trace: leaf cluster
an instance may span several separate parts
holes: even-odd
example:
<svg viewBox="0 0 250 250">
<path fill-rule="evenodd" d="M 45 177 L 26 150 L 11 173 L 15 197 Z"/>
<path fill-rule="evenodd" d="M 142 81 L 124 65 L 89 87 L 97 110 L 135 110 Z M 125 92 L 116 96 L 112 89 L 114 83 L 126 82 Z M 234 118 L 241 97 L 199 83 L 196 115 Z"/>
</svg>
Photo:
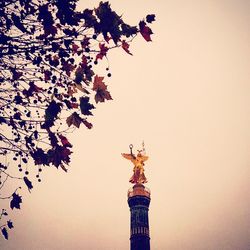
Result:
<svg viewBox="0 0 250 250">
<path fill-rule="evenodd" d="M 110 68 L 107 58 L 110 50 L 116 48 L 121 48 L 128 54 L 132 55 L 129 49 L 130 43 L 139 33 L 147 41 L 151 41 L 152 30 L 147 26 L 155 19 L 154 15 L 149 15 L 136 26 L 132 26 L 124 22 L 121 16 L 111 9 L 109 2 L 101 2 L 97 8 L 80 11 L 77 8 L 77 0 L 8 0 L 0 2 L 0 127 L 0 154 L 7 163 L 0 165 L 0 191 L 9 180 L 20 180 L 30 192 L 33 187 L 32 178 L 29 173 L 36 171 L 35 176 L 40 183 L 42 168 L 52 166 L 67 171 L 67 166 L 70 162 L 71 150 L 72 146 L 66 136 L 82 125 L 89 129 L 93 127 L 92 123 L 88 120 L 93 114 L 96 104 L 113 99 L 104 81 L 105 77 L 98 74 L 98 64 L 106 62 L 107 77 L 111 77 Z M 10 209 L 20 209 L 22 199 L 16 190 L 12 195 L 0 198 L 9 200 Z M 14 226 L 10 223 L 1 225 L 1 231 L 5 239 L 8 239 L 8 230 Z M 0 219 L 6 216 L 4 211 Z M 15 177 L 9 174 L 15 172 Z M 33 166 L 30 170 L 29 164 Z"/>
</svg>

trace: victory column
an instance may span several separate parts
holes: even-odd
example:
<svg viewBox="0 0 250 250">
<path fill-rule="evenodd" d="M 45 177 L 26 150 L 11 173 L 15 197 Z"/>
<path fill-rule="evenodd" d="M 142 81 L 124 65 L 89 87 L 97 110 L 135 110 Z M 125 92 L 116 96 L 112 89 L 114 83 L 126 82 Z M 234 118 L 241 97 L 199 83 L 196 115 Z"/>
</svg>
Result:
<svg viewBox="0 0 250 250">
<path fill-rule="evenodd" d="M 130 250 L 150 250 L 149 222 L 148 221 L 148 211 L 151 198 L 150 197 L 150 190 L 143 185 L 147 180 L 144 173 L 144 162 L 149 159 L 146 155 L 145 149 L 143 144 L 143 149 L 138 151 L 137 156 L 134 155 L 132 151 L 134 145 L 130 144 L 130 154 L 122 153 L 122 156 L 132 162 L 134 166 L 133 169 L 133 174 L 129 181 L 135 185 L 128 191 L 128 204 L 130 208 Z"/>
</svg>

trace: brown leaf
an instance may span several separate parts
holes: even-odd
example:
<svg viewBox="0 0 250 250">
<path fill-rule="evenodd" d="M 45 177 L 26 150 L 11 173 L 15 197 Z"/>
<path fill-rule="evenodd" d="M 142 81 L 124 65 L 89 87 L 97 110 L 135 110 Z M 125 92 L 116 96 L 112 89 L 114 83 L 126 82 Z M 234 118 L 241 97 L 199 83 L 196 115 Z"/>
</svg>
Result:
<svg viewBox="0 0 250 250">
<path fill-rule="evenodd" d="M 78 128 L 79 128 L 81 123 L 83 120 L 75 111 L 73 114 L 69 116 L 66 120 L 67 125 L 70 127 L 72 124 Z"/>
<path fill-rule="evenodd" d="M 33 83 L 35 82 L 30 82 L 29 85 L 29 89 L 27 90 L 25 89 L 24 88 L 23 93 L 26 97 L 30 97 L 30 96 L 34 95 L 34 92 L 40 92 L 44 91 L 44 89 L 40 87 L 38 87 L 38 86 Z"/>
<path fill-rule="evenodd" d="M 66 173 L 68 171 L 62 163 L 60 166 Z"/>
<path fill-rule="evenodd" d="M 100 90 L 102 89 L 98 90 L 97 91 L 95 97 L 95 99 L 96 103 L 100 102 L 104 102 L 106 100 L 112 100 L 112 98 L 109 92 L 110 91 L 104 90 Z"/>
<path fill-rule="evenodd" d="M 86 91 L 88 90 L 83 87 L 81 86 L 83 85 L 75 83 L 75 87 L 81 91 L 86 94 L 90 94 L 89 91 Z"/>
<path fill-rule="evenodd" d="M 79 46 L 77 44 L 73 43 L 72 45 L 72 49 L 73 53 L 74 54 L 78 52 Z"/>
<path fill-rule="evenodd" d="M 61 135 L 59 135 L 59 137 L 63 146 L 68 147 L 72 147 L 72 145 L 65 136 Z"/>
<path fill-rule="evenodd" d="M 89 43 L 90 38 L 85 36 L 83 40 L 82 39 L 81 44 L 82 48 L 85 48 L 89 46 L 90 42 Z"/>
<path fill-rule="evenodd" d="M 52 75 L 51 71 L 47 70 L 45 70 L 44 73 L 44 77 L 45 81 L 47 81 L 51 79 L 51 75 Z"/>
<path fill-rule="evenodd" d="M 54 165 L 54 166 L 58 168 L 62 163 L 64 163 L 68 164 L 70 161 L 70 154 L 72 153 L 68 148 L 63 146 L 58 145 L 52 149 L 48 150 L 47 155 L 48 153 L 49 162 Z"/>
<path fill-rule="evenodd" d="M 62 69 L 65 71 L 68 76 L 70 76 L 71 72 L 75 69 L 76 65 L 74 65 L 68 62 L 64 62 L 62 65 Z"/>
<path fill-rule="evenodd" d="M 95 109 L 94 105 L 89 102 L 89 100 L 90 98 L 86 96 L 82 96 L 84 97 L 80 97 L 80 109 L 82 114 L 85 115 L 90 116 L 88 115 L 93 115 L 91 111 L 93 109 Z"/>
<path fill-rule="evenodd" d="M 132 54 L 129 50 L 129 46 L 130 46 L 124 39 L 122 42 L 122 47 L 128 54 L 132 55 Z"/>
<path fill-rule="evenodd" d="M 84 54 L 82 57 L 81 66 L 84 67 L 85 66 L 86 67 L 88 62 L 86 57 Z"/>
<path fill-rule="evenodd" d="M 148 42 L 148 41 L 152 41 L 150 35 L 153 34 L 152 30 L 148 27 L 144 21 L 140 21 L 139 26 L 141 35 L 142 35 L 144 39 Z"/>
<path fill-rule="evenodd" d="M 14 80 L 18 80 L 23 74 L 22 72 L 15 71 L 17 70 L 13 68 L 11 68 L 12 75 L 12 79 Z"/>
<path fill-rule="evenodd" d="M 77 103 L 71 102 L 70 105 L 72 109 L 80 107 L 79 106 L 79 104 Z"/>
<path fill-rule="evenodd" d="M 97 74 L 94 79 L 93 88 L 94 91 L 96 91 L 95 98 L 96 103 L 100 102 L 104 102 L 106 100 L 112 100 L 112 98 L 109 92 L 108 90 L 107 92 L 107 85 L 105 85 L 103 81 L 104 77 L 99 77 Z"/>
<path fill-rule="evenodd" d="M 109 48 L 104 45 L 106 44 L 103 44 L 99 43 L 100 52 L 98 53 L 96 57 L 96 62 L 98 59 L 102 59 L 105 55 L 106 57 L 106 54 L 109 49 Z"/>
<path fill-rule="evenodd" d="M 92 124 L 85 119 L 83 119 L 82 122 L 88 129 L 90 129 L 94 126 Z"/>
<path fill-rule="evenodd" d="M 69 96 L 73 96 L 74 93 L 77 93 L 77 91 L 75 87 L 71 88 L 69 85 L 67 93 Z"/>
<path fill-rule="evenodd" d="M 103 81 L 104 77 L 100 77 L 97 75 L 95 75 L 93 86 L 93 90 L 96 91 L 99 89 L 107 90 L 105 89 L 107 89 L 107 85 L 105 85 Z"/>
<path fill-rule="evenodd" d="M 44 32 L 45 30 L 44 34 L 46 37 L 50 35 L 51 34 L 53 36 L 55 36 L 57 32 L 57 27 L 56 27 L 52 25 L 50 26 L 44 26 Z"/>
</svg>

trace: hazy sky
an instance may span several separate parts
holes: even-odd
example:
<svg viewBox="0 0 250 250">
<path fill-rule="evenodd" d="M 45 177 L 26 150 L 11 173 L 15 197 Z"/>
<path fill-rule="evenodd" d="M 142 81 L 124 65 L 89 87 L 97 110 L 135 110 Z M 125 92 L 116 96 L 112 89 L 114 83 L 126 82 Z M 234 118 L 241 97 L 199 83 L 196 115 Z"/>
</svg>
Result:
<svg viewBox="0 0 250 250">
<path fill-rule="evenodd" d="M 23 195 L 24 202 L 20 211 L 15 211 L 12 217 L 16 228 L 11 232 L 9 241 L 0 240 L 0 249 L 9 250 L 54 250 L 58 249 L 69 250 L 129 250 L 129 209 L 127 203 L 127 190 L 131 186 L 128 181 L 132 173 L 132 165 L 121 157 L 121 153 L 129 152 L 128 144 L 132 143 L 138 148 L 144 139 L 147 153 L 150 158 L 145 167 L 145 173 L 149 181 L 147 185 L 151 190 L 152 198 L 149 214 L 152 250 L 250 250 L 250 56 L 250 1 L 230 0 L 169 1 L 165 0 L 147 0 L 125 1 L 111 0 L 112 7 L 128 22 L 134 24 L 147 14 L 155 13 L 157 21 L 152 25 L 154 34 L 152 43 L 146 43 L 139 35 L 131 46 L 133 57 L 120 50 L 111 52 L 110 57 L 112 76 L 109 80 L 109 87 L 114 100 L 107 103 L 98 105 L 93 118 L 94 128 L 90 130 L 82 128 L 71 136 L 74 146 L 74 153 L 68 174 L 51 168 L 43 172 L 41 184 L 37 184 L 31 194 L 27 193 Z M 98 1 L 80 0 L 81 8 L 97 6 Z"/>
</svg>

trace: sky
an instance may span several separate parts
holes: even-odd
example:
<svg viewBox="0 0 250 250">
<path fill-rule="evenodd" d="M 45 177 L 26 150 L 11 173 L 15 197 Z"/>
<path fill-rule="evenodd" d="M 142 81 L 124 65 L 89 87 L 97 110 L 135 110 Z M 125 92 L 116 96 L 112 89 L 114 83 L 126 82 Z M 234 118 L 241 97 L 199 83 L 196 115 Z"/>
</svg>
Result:
<svg viewBox="0 0 250 250">
<path fill-rule="evenodd" d="M 128 23 L 135 24 L 148 14 L 156 13 L 156 22 L 152 24 L 153 33 L 153 42 L 147 43 L 139 35 L 130 46 L 133 57 L 120 50 L 111 51 L 109 58 L 112 77 L 105 79 L 114 100 L 98 106 L 91 120 L 95 126 L 91 131 L 82 127 L 70 135 L 74 152 L 68 173 L 52 168 L 44 169 L 41 183 L 34 186 L 31 194 L 27 193 L 23 195 L 22 210 L 13 212 L 12 219 L 16 228 L 11 232 L 9 241 L 0 240 L 0 249 L 7 250 L 77 250 L 124 250 L 129 249 L 130 216 L 127 201 L 127 191 L 131 186 L 129 179 L 132 174 L 132 164 L 120 155 L 129 152 L 129 144 L 133 144 L 135 150 L 140 149 L 143 139 L 149 159 L 145 165 L 145 174 L 148 180 L 147 187 L 151 188 L 151 199 L 149 218 L 152 250 L 250 250 L 250 244 L 250 52 L 250 1 L 238 0 L 168 1 L 170 0 L 126 1 L 110 0 L 111 5 Z M 92 8 L 99 3 L 94 0 L 79 0 L 79 9 Z"/>
</svg>

